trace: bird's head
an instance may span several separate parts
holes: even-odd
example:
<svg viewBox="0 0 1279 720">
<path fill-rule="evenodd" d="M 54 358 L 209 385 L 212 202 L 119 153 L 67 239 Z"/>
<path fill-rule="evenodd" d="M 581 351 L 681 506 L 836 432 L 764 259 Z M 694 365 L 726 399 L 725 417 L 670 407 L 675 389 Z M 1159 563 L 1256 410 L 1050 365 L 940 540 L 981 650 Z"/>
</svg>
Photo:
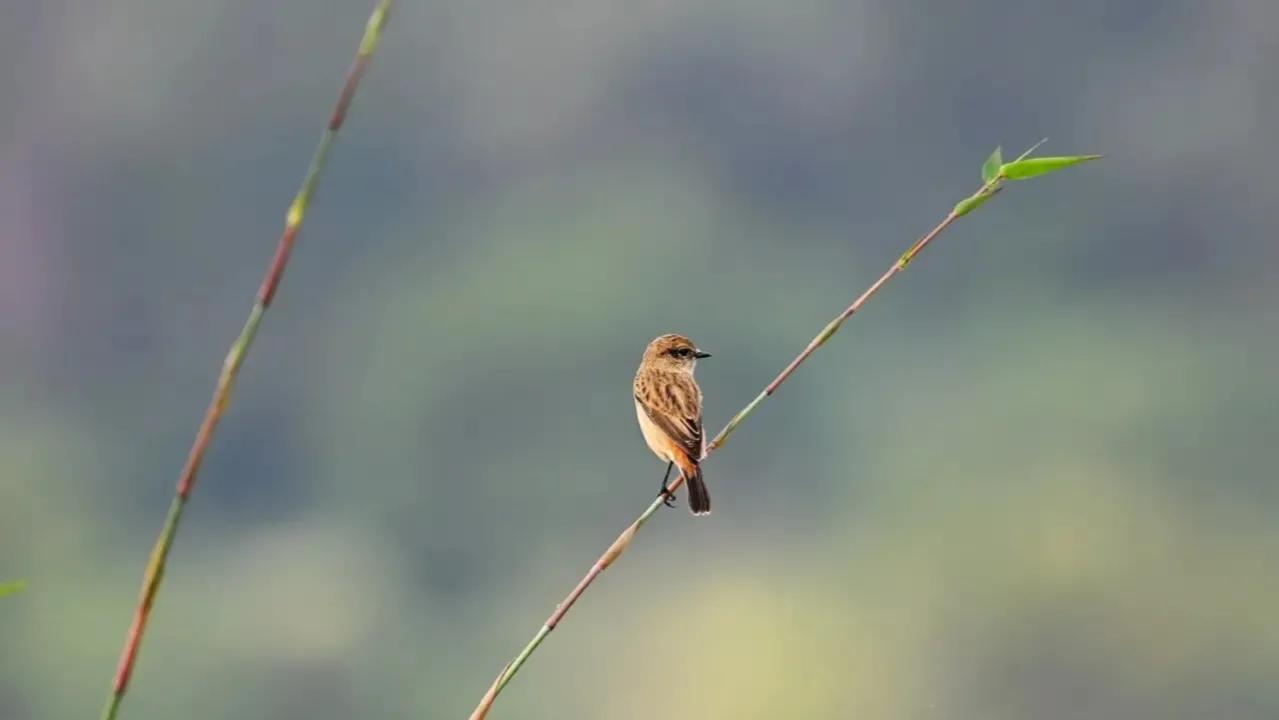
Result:
<svg viewBox="0 0 1279 720">
<path fill-rule="evenodd" d="M 693 372 L 697 360 L 710 357 L 710 354 L 702 351 L 687 337 L 677 334 L 664 334 L 651 341 L 644 352 L 644 363 L 651 367 L 689 372 Z"/>
</svg>

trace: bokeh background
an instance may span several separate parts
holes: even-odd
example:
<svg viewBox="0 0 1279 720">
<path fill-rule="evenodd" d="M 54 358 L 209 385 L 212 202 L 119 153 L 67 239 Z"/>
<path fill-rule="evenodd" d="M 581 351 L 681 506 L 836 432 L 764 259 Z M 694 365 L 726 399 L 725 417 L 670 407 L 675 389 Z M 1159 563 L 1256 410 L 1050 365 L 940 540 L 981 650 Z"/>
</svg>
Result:
<svg viewBox="0 0 1279 720">
<path fill-rule="evenodd" d="M 1261 719 L 1279 717 L 1279 420 L 1275 140 L 1279 117 L 1279 5 L 1270 0 L 695 2 L 401 2 L 329 164 L 286 279 L 246 367 L 182 528 L 124 718 L 464 718 L 495 675 L 620 529 L 651 501 L 661 467 L 641 443 L 629 397 L 633 367 L 649 337 L 678 329 L 715 354 L 699 371 L 715 431 L 914 239 L 978 184 L 979 163 L 1000 142 L 1010 155 L 1048 135 L 1047 153 L 1107 152 L 1108 160 L 1011 188 L 945 235 L 765 404 L 706 466 L 717 512 L 706 521 L 665 510 L 592 590 L 499 700 L 493 718 Z M 28 591 L 0 601 L 0 716 L 12 720 L 94 717 L 107 690 L 147 556 L 225 350 L 242 322 L 371 4 L 238 0 L 16 0 L 0 12 L 0 580 L 26 578 Z"/>
</svg>

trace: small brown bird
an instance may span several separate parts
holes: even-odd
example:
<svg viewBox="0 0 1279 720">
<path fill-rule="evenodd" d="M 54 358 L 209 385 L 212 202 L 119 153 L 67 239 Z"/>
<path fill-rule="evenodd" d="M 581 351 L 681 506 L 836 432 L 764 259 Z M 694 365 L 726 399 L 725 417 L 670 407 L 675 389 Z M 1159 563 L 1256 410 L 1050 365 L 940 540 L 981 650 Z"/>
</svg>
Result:
<svg viewBox="0 0 1279 720">
<path fill-rule="evenodd" d="M 678 466 L 688 488 L 690 509 L 694 515 L 708 514 L 711 508 L 709 495 L 699 467 L 704 448 L 701 412 L 702 394 L 694 378 L 696 360 L 711 356 L 696 347 L 689 338 L 676 334 L 665 334 L 654 339 L 647 347 L 634 380 L 633 388 L 638 422 L 648 446 L 659 458 L 669 462 L 660 488 L 668 506 L 672 505 L 672 497 L 667 482 L 672 466 Z"/>
</svg>

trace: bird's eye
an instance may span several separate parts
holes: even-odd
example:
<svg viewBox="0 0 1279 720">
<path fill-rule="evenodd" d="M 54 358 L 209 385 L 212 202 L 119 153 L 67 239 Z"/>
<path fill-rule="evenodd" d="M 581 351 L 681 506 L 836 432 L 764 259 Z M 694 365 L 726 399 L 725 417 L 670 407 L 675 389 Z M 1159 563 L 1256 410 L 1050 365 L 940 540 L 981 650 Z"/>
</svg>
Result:
<svg viewBox="0 0 1279 720">
<path fill-rule="evenodd" d="M 679 348 L 674 351 L 674 353 L 677 357 L 686 358 L 691 357 L 692 351 L 688 348 Z"/>
</svg>

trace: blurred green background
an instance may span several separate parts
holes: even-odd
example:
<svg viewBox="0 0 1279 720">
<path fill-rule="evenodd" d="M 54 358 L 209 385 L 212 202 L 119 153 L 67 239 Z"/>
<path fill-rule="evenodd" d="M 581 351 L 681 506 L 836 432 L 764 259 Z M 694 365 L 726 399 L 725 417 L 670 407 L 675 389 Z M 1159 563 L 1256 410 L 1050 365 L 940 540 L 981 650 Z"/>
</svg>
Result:
<svg viewBox="0 0 1279 720">
<path fill-rule="evenodd" d="M 1279 5 L 1270 0 L 690 2 L 400 2 L 313 204 L 292 266 L 248 362 L 186 518 L 123 718 L 461 718 L 603 548 L 652 498 L 661 466 L 641 443 L 629 397 L 633 368 L 652 335 L 680 330 L 716 355 L 700 367 L 709 429 L 718 430 L 831 318 L 978 182 L 979 163 L 998 142 L 1011 154 L 1048 135 L 1047 153 L 1108 152 L 1108 160 L 1013 187 L 933 245 L 746 423 L 706 468 L 717 511 L 706 521 L 665 510 L 587 596 L 500 699 L 492 718 L 1250 719 L 1279 717 L 1279 490 L 1276 148 Z M 0 580 L 26 578 L 28 590 L 0 601 L 0 716 L 12 720 L 94 717 L 108 688 L 145 561 L 225 350 L 240 327 L 371 4 L 236 0 L 16 0 L 0 10 L 0 517 Z"/>
</svg>

